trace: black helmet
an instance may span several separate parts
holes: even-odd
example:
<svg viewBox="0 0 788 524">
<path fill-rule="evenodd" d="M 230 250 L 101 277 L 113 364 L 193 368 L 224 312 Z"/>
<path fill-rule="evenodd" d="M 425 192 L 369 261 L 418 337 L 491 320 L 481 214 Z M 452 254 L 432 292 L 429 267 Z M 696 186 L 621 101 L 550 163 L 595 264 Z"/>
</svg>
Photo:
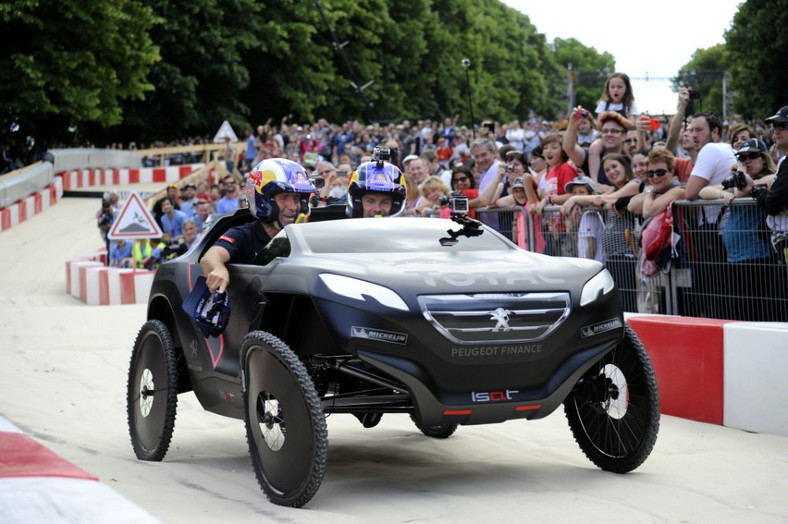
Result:
<svg viewBox="0 0 788 524">
<path fill-rule="evenodd" d="M 363 206 L 361 200 L 366 193 L 377 193 L 389 195 L 393 199 L 391 211 L 388 216 L 396 216 L 404 210 L 407 188 L 405 178 L 401 171 L 394 165 L 387 162 L 364 162 L 352 173 L 348 189 L 346 211 L 346 215 L 351 218 L 358 218 L 363 216 Z"/>
</svg>

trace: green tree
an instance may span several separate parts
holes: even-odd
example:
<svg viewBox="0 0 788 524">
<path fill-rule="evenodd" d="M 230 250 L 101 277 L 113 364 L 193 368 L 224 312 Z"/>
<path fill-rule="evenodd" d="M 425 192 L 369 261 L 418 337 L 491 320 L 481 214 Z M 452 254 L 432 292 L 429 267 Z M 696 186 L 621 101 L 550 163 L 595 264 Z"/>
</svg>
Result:
<svg viewBox="0 0 788 524">
<path fill-rule="evenodd" d="M 566 66 L 571 62 L 577 74 L 577 102 L 593 106 L 605 81 L 598 72 L 613 69 L 613 58 L 573 39 L 557 40 L 549 45 L 527 16 L 494 0 L 256 0 L 96 0 L 92 2 L 19 0 L 0 2 L 0 21 L 6 52 L 0 59 L 0 95 L 6 120 L 27 118 L 51 136 L 77 125 L 82 136 L 102 145 L 112 141 L 168 141 L 193 135 L 211 135 L 226 118 L 238 130 L 293 113 L 295 121 L 356 119 L 390 121 L 405 118 L 440 118 L 460 114 L 465 125 L 470 121 L 466 78 L 470 79 L 473 107 L 477 123 L 486 117 L 505 122 L 524 117 L 531 108 L 551 119 L 566 106 Z M 472 65 L 467 77 L 460 61 L 468 58 Z"/>
<path fill-rule="evenodd" d="M 122 122 L 122 101 L 141 98 L 154 87 L 146 78 L 150 68 L 159 58 L 158 50 L 148 35 L 156 20 L 151 9 L 138 0 L 96 0 L 89 2 L 74 0 L 49 1 L 27 0 L 0 3 L 0 32 L 3 36 L 3 52 L 0 56 L 0 104 L 3 108 L 3 129 L 7 128 L 10 120 L 19 122 L 42 142 L 67 139 L 66 129 L 94 123 L 102 128 Z"/>
<path fill-rule="evenodd" d="M 248 86 L 241 94 L 241 100 L 249 108 L 252 121 L 262 123 L 261 119 L 273 116 L 279 117 L 292 113 L 298 122 L 315 118 L 314 108 L 327 103 L 326 88 L 337 81 L 332 65 L 332 47 L 324 42 L 316 42 L 316 35 L 324 26 L 313 1 L 288 1 L 266 0 L 261 3 L 261 15 L 255 23 L 255 40 L 244 54 L 244 63 L 248 65 L 250 82 Z"/>
<path fill-rule="evenodd" d="M 229 3 L 216 0 L 144 0 L 163 22 L 151 29 L 150 36 L 160 49 L 162 59 L 150 70 L 149 79 L 156 89 L 146 94 L 145 99 L 125 104 L 123 125 L 113 130 L 114 135 L 123 140 L 172 140 L 191 135 L 212 135 L 226 118 L 237 131 L 248 125 L 248 108 L 239 97 L 249 81 L 248 63 L 243 60 L 243 53 L 257 41 L 262 19 L 261 6 L 253 0 L 235 0 Z"/>
<path fill-rule="evenodd" d="M 730 69 L 732 78 L 731 83 L 735 93 L 733 104 L 735 111 L 747 117 L 763 117 L 773 114 L 779 107 L 788 104 L 788 75 L 786 71 L 788 52 L 788 7 L 785 0 L 747 0 L 740 7 L 733 20 L 732 26 L 725 34 Z"/>
<path fill-rule="evenodd" d="M 729 62 L 726 46 L 722 43 L 710 48 L 696 50 L 688 63 L 684 65 L 677 76 L 672 79 L 675 87 L 689 87 L 699 92 L 701 96 L 700 103 L 696 102 L 694 108 L 696 112 L 701 109 L 711 111 L 720 116 L 727 113 L 723 110 L 723 78 Z"/>
<path fill-rule="evenodd" d="M 555 61 L 566 71 L 571 63 L 574 78 L 575 100 L 575 105 L 581 105 L 593 112 L 602 94 L 608 75 L 615 71 L 615 61 L 613 56 L 607 52 L 599 53 L 595 48 L 586 46 L 574 38 L 564 39 L 556 38 L 553 44 Z"/>
<path fill-rule="evenodd" d="M 470 72 L 474 110 L 478 121 L 489 118 L 507 122 L 515 118 L 524 118 L 531 107 L 541 111 L 549 105 L 550 92 L 544 71 L 553 70 L 553 62 L 549 56 L 544 36 L 538 33 L 527 16 L 494 0 L 487 0 L 480 2 L 454 2 L 436 3 L 433 8 L 439 13 L 441 24 L 445 26 L 453 39 L 447 48 L 453 51 L 443 63 L 450 66 L 442 80 L 451 78 L 458 87 L 464 86 L 465 80 L 460 64 L 462 58 L 469 58 L 472 64 Z M 465 107 L 464 89 L 456 89 L 453 103 L 458 107 Z M 456 113 L 443 106 L 443 115 Z"/>
</svg>

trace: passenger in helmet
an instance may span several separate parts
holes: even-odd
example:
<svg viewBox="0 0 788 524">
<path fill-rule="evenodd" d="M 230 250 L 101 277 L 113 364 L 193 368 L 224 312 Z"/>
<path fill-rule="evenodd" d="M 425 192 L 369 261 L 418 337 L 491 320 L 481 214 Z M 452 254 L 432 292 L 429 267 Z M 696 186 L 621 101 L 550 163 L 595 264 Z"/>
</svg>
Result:
<svg viewBox="0 0 788 524">
<path fill-rule="evenodd" d="M 394 165 L 380 160 L 361 163 L 351 176 L 348 188 L 346 211 L 346 215 L 351 218 L 387 216 L 395 216 L 401 213 L 404 207 L 406 192 L 406 181 L 400 170 Z"/>
<path fill-rule="evenodd" d="M 251 213 L 259 220 L 229 229 L 209 248 L 199 263 L 206 277 L 206 284 L 211 292 L 218 291 L 223 292 L 229 284 L 229 273 L 225 264 L 232 263 L 251 263 L 257 255 L 284 226 L 296 222 L 301 214 L 305 217 L 309 215 L 309 198 L 316 190 L 303 167 L 297 163 L 286 159 L 274 158 L 261 161 L 250 173 L 246 185 L 246 195 Z"/>
</svg>

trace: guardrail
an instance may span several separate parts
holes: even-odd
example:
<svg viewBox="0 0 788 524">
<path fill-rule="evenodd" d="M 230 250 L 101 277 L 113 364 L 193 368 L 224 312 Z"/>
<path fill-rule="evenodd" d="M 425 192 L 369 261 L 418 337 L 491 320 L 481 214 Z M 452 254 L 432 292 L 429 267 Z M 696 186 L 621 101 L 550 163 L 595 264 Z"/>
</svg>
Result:
<svg viewBox="0 0 788 524">
<path fill-rule="evenodd" d="M 769 229 L 731 229 L 728 222 L 732 209 L 742 220 L 731 221 L 732 225 L 757 221 L 758 206 L 752 198 L 738 198 L 722 212 L 718 228 L 710 230 L 698 224 L 697 214 L 703 210 L 721 210 L 722 200 L 675 201 L 674 206 L 675 232 L 681 239 L 669 268 L 653 277 L 645 277 L 641 272 L 642 250 L 639 246 L 643 218 L 626 212 L 615 216 L 618 237 L 605 239 L 606 248 L 614 246 L 612 252 L 607 252 L 607 267 L 619 287 L 625 311 L 735 320 L 788 322 L 788 270 L 785 260 L 770 247 Z M 514 241 L 512 231 L 517 221 L 517 214 L 523 213 L 522 223 L 527 228 L 525 249 L 555 256 L 577 256 L 577 218 L 568 219 L 562 215 L 560 206 L 547 206 L 542 217 L 528 214 L 522 207 L 506 208 L 477 208 L 477 216 L 498 213 L 498 231 Z M 736 253 L 731 259 L 723 241 L 723 234 Z M 750 257 L 743 260 L 732 260 L 743 253 Z"/>
<path fill-rule="evenodd" d="M 160 167 L 166 165 L 168 158 L 171 157 L 196 153 L 199 158 L 194 158 L 186 163 L 193 163 L 198 162 L 206 164 L 214 160 L 218 153 L 224 154 L 227 150 L 227 144 L 195 144 L 193 145 L 168 147 L 162 148 L 153 148 L 134 150 L 130 150 L 129 153 L 137 156 L 140 160 L 144 157 L 153 158 L 157 159 L 156 165 Z M 237 142 L 230 145 L 234 157 L 246 150 L 246 142 Z"/>
</svg>

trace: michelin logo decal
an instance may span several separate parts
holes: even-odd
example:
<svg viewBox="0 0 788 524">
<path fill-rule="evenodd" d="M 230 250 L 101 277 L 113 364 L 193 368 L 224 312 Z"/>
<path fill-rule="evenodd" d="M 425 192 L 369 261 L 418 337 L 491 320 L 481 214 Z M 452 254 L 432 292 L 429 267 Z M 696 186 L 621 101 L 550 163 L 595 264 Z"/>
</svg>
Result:
<svg viewBox="0 0 788 524">
<path fill-rule="evenodd" d="M 581 328 L 581 337 L 585 338 L 623 327 L 620 318 L 613 318 L 595 325 L 585 326 Z"/>
<path fill-rule="evenodd" d="M 351 338 L 361 338 L 403 345 L 407 344 L 407 334 L 387 331 L 363 327 L 353 326 L 351 328 Z"/>
</svg>

